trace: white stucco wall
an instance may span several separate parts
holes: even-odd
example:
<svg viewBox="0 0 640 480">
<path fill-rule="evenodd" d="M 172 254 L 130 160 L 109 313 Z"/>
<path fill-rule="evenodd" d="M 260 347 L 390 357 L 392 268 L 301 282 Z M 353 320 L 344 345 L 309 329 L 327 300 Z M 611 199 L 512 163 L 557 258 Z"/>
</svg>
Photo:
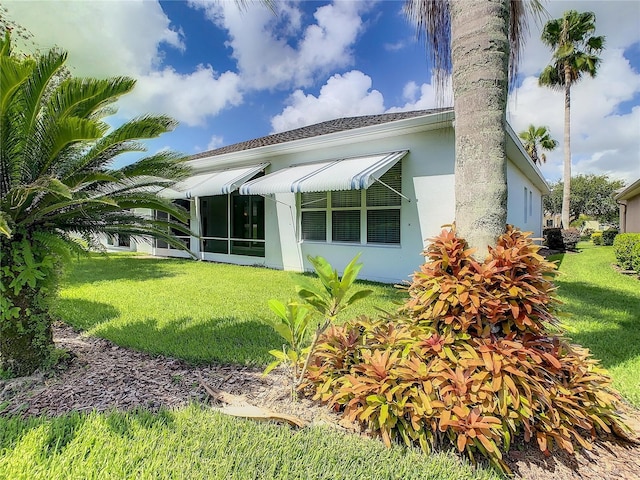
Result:
<svg viewBox="0 0 640 480">
<path fill-rule="evenodd" d="M 454 182 L 454 133 L 449 119 L 440 118 L 437 129 L 430 129 L 421 125 L 394 131 L 375 130 L 368 133 L 356 132 L 318 138 L 311 144 L 301 141 L 295 145 L 286 144 L 269 149 L 238 152 L 214 160 L 218 169 L 243 164 L 269 162 L 266 174 L 297 164 L 312 163 L 334 159 L 404 150 L 410 151 L 402 160 L 402 194 L 408 198 L 401 201 L 401 239 L 399 245 L 372 245 L 310 241 L 300 241 L 299 228 L 300 215 L 294 193 L 265 196 L 265 258 L 207 253 L 199 253 L 199 239 L 192 237 L 191 250 L 204 260 L 249 265 L 262 265 L 272 268 L 299 271 L 312 270 L 306 256 L 324 256 L 335 268 L 342 269 L 358 252 L 363 266 L 359 278 L 389 283 L 407 282 L 425 259 L 421 256 L 426 240 L 438 234 L 444 225 L 453 223 L 455 211 Z M 534 232 L 534 237 L 541 237 L 542 211 L 542 189 L 546 187 L 539 172 L 526 156 L 519 145 L 509 140 L 507 150 L 510 159 L 507 169 L 508 191 L 508 222 L 524 230 Z M 193 198 L 191 208 L 191 225 L 197 235 L 199 226 L 198 200 Z M 186 252 L 154 248 L 152 254 L 167 256 L 187 256 Z M 525 187 L 527 194 L 525 214 Z"/>
</svg>

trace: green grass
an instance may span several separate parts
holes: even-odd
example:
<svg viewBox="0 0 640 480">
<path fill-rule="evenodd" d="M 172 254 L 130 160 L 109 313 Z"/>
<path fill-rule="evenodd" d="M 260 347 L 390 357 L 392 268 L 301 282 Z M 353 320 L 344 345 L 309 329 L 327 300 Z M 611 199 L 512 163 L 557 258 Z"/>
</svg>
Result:
<svg viewBox="0 0 640 480">
<path fill-rule="evenodd" d="M 428 455 L 398 446 L 388 449 L 379 441 L 344 435 L 328 428 L 316 427 L 295 431 L 287 427 L 230 418 L 202 407 L 192 406 L 184 409 L 153 414 L 146 412 L 96 414 L 73 414 L 58 418 L 0 419 L 0 477 L 14 480 L 103 479 L 218 479 L 222 480 L 237 479 L 376 479 L 488 480 L 500 478 L 494 473 L 484 468 L 474 468 L 451 453 Z"/>
<path fill-rule="evenodd" d="M 587 242 L 579 244 L 579 253 L 571 253 L 555 256 L 560 262 L 560 273 L 556 280 L 559 296 L 564 303 L 560 308 L 570 315 L 562 317 L 562 323 L 567 335 L 575 342 L 589 348 L 594 355 L 610 373 L 613 379 L 613 386 L 633 405 L 640 408 L 640 281 L 636 278 L 623 275 L 614 270 L 612 266 L 615 262 L 613 247 L 594 246 Z"/>
<path fill-rule="evenodd" d="M 181 260 L 133 257 L 129 255 L 110 255 L 78 260 L 67 273 L 55 314 L 69 324 L 90 334 L 106 338 L 120 345 L 158 354 L 173 356 L 195 363 L 212 362 L 257 365 L 265 365 L 272 360 L 268 350 L 281 347 L 282 341 L 263 320 L 274 315 L 267 307 L 267 301 L 272 298 L 284 301 L 295 297 L 295 284 L 304 278 L 316 282 L 315 278 L 302 274 L 241 266 Z M 395 309 L 394 301 L 399 301 L 404 295 L 393 286 L 360 281 L 356 288 L 371 288 L 375 293 L 350 307 L 344 314 L 377 314 L 375 306 L 388 309 Z"/>
</svg>

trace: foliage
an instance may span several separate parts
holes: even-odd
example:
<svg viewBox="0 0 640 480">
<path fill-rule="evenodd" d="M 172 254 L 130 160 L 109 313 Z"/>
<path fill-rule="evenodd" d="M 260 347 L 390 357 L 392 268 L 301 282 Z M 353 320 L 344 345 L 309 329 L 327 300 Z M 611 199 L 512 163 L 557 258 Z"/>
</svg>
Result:
<svg viewBox="0 0 640 480">
<path fill-rule="evenodd" d="M 544 244 L 550 249 L 557 250 L 564 250 L 564 244 L 562 234 L 562 229 L 557 227 L 551 227 L 543 229 Z"/>
<path fill-rule="evenodd" d="M 570 250 L 574 250 L 578 242 L 580 241 L 581 237 L 580 231 L 576 228 L 568 228 L 561 231 L 562 240 L 564 245 L 564 248 Z"/>
<path fill-rule="evenodd" d="M 618 235 L 619 231 L 616 229 L 608 229 L 604 231 L 603 230 L 602 235 L 603 245 L 608 246 L 612 246 L 614 242 L 616 236 Z"/>
<path fill-rule="evenodd" d="M 273 299 L 268 302 L 269 307 L 276 315 L 277 319 L 268 318 L 267 322 L 282 338 L 288 342 L 289 348 L 283 346 L 282 350 L 270 350 L 269 353 L 277 359 L 268 365 L 264 371 L 265 375 L 278 366 L 282 364 L 286 365 L 291 369 L 292 385 L 297 384 L 299 378 L 298 365 L 304 355 L 308 354 L 308 349 L 303 348 L 309 323 L 313 317 L 312 312 L 302 305 L 293 301 L 289 301 L 286 306 L 278 300 Z"/>
<path fill-rule="evenodd" d="M 572 453 L 578 447 L 589 448 L 597 431 L 609 432 L 623 427 L 616 411 L 619 398 L 609 387 L 610 379 L 587 350 L 549 332 L 550 327 L 558 327 L 554 314 L 557 303 L 552 282 L 555 266 L 536 253 L 540 247 L 533 245 L 527 235 L 509 227 L 482 264 L 475 261 L 465 241 L 456 237 L 454 231 L 443 231 L 424 252 L 428 260 L 414 276 L 408 291 L 410 297 L 395 317 L 377 320 L 361 317 L 340 327 L 334 326 L 321 338 L 306 383 L 315 398 L 342 409 L 348 419 L 360 422 L 379 434 L 389 446 L 394 439 L 410 445 L 417 444 L 427 451 L 444 443 L 450 443 L 473 459 L 479 452 L 504 472 L 508 470 L 501 453 L 509 450 L 513 438 L 523 433 L 525 442 L 535 440 L 542 451 L 547 453 L 558 447 Z"/>
<path fill-rule="evenodd" d="M 603 243 L 603 232 L 599 231 L 592 233 L 590 238 L 594 245 L 602 245 Z"/>
<path fill-rule="evenodd" d="M 360 289 L 347 297 L 347 293 L 351 290 L 362 266 L 358 261 L 360 254 L 357 254 L 344 269 L 341 279 L 337 270 L 333 269 L 327 260 L 320 256 L 308 257 L 321 283 L 320 288 L 308 282 L 302 282 L 295 287 L 299 296 L 305 304 L 313 308 L 323 319 L 316 331 L 312 343 L 308 349 L 302 349 L 302 343 L 311 314 L 305 307 L 290 302 L 287 309 L 280 302 L 272 300 L 269 304 L 270 308 L 278 315 L 285 326 L 277 328 L 278 324 L 270 323 L 281 335 L 285 334 L 291 346 L 289 352 L 269 352 L 278 359 L 268 366 L 264 373 L 266 373 L 282 362 L 292 365 L 295 386 L 301 382 L 308 367 L 309 360 L 319 337 L 341 312 L 355 302 L 363 299 L 370 295 L 373 291 L 369 289 Z M 306 356 L 299 378 L 297 374 L 298 363 L 302 358 L 303 352 Z M 295 335 L 294 329 L 302 330 L 304 324 L 304 330 L 301 335 Z"/>
<path fill-rule="evenodd" d="M 640 242 L 639 242 L 634 245 L 632 252 L 632 269 L 636 272 L 640 274 Z"/>
<path fill-rule="evenodd" d="M 614 250 L 618 265 L 623 269 L 628 270 L 633 269 L 633 262 L 634 258 L 633 253 L 635 245 L 640 243 L 640 233 L 620 233 L 614 238 L 613 245 Z"/>
<path fill-rule="evenodd" d="M 538 150 L 552 151 L 558 146 L 558 142 L 554 139 L 551 138 L 549 130 L 547 126 L 535 127 L 532 123 L 528 128 L 528 129 L 521 132 L 518 135 L 523 142 L 523 146 L 535 164 L 536 163 L 546 163 L 546 156 L 543 152 L 539 155 Z"/>
<path fill-rule="evenodd" d="M 624 186 L 624 182 L 617 180 L 610 180 L 607 175 L 589 175 L 579 175 L 572 177 L 570 185 L 571 196 L 570 211 L 570 217 L 574 220 L 584 216 L 592 217 L 602 223 L 618 223 L 619 209 L 614 199 L 615 192 Z M 553 213 L 561 212 L 562 202 L 563 181 L 558 181 L 550 185 L 551 193 L 543 198 L 545 211 Z"/>
<path fill-rule="evenodd" d="M 65 70 L 66 54 L 54 49 L 44 54 L 21 58 L 12 54 L 10 37 L 8 32 L 0 42 L 0 246 L 1 253 L 0 288 L 3 292 L 2 337 L 0 344 L 0 368 L 9 368 L 16 374 L 27 374 L 45 363 L 51 342 L 49 309 L 55 290 L 56 274 L 68 252 L 78 253 L 95 244 L 97 233 L 158 237 L 178 247 L 182 244 L 171 235 L 169 227 L 189 231 L 179 222 L 156 221 L 136 212 L 137 207 L 167 211 L 181 221 L 186 221 L 186 211 L 157 196 L 154 192 L 173 183 L 186 173 L 182 156 L 172 152 L 158 153 L 119 169 L 110 168 L 113 159 L 122 153 L 144 151 L 144 146 L 137 140 L 155 137 L 176 126 L 171 119 L 161 116 L 145 116 L 130 121 L 112 130 L 102 118 L 113 112 L 111 104 L 134 87 L 134 80 L 121 77 L 103 80 L 71 78 Z"/>
</svg>

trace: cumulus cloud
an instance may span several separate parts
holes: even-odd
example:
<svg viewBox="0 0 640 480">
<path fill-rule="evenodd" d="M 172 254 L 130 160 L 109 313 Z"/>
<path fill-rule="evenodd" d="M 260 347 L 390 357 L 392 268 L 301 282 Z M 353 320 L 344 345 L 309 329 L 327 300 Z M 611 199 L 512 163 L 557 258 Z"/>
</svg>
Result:
<svg viewBox="0 0 640 480">
<path fill-rule="evenodd" d="M 68 63 L 75 75 L 103 77 L 117 75 L 137 76 L 148 73 L 160 64 L 162 59 L 159 48 L 162 43 L 184 50 L 184 44 L 179 32 L 172 28 L 159 3 L 139 0 L 117 1 L 65 2 L 30 2 L 10 0 L 3 2 L 11 18 L 34 34 L 35 45 L 43 51 L 57 45 L 69 52 Z"/>
<path fill-rule="evenodd" d="M 448 77 L 441 89 L 436 88 L 435 80 L 432 76 L 431 83 L 424 83 L 419 86 L 413 81 L 408 82 L 403 89 L 403 97 L 407 102 L 402 106 L 389 107 L 388 112 L 395 112 L 419 110 L 437 108 L 449 107 L 453 105 L 451 84 L 450 77 Z"/>
<path fill-rule="evenodd" d="M 332 76 L 320 90 L 319 95 L 306 94 L 301 90 L 297 90 L 287 99 L 288 106 L 278 115 L 272 118 L 271 123 L 273 132 L 280 132 L 332 119 L 344 117 L 382 113 L 384 109 L 384 100 L 382 95 L 379 91 L 371 89 L 372 81 L 370 77 L 357 70 L 353 70 L 342 75 L 338 74 Z"/>
<path fill-rule="evenodd" d="M 237 61 L 239 73 L 245 86 L 252 89 L 268 89 L 294 87 L 306 87 L 312 85 L 318 77 L 354 63 L 352 48 L 363 27 L 360 15 L 370 7 L 370 1 L 347 2 L 340 1 L 319 7 L 314 14 L 314 22 L 302 30 L 301 11 L 293 2 L 276 2 L 274 6 L 278 9 L 277 16 L 267 9 L 256 6 L 241 12 L 233 2 L 211 2 L 200 0 L 189 2 L 192 6 L 204 9 L 209 19 L 218 26 L 227 30 L 230 38 L 227 45 L 233 49 L 232 55 Z"/>
<path fill-rule="evenodd" d="M 139 77 L 135 93 L 125 97 L 120 101 L 122 113 L 129 114 L 134 112 L 169 113 L 177 120 L 191 126 L 203 126 L 208 117 L 216 115 L 223 109 L 232 105 L 239 105 L 242 101 L 242 95 L 239 89 L 239 76 L 232 72 L 226 72 L 218 76 L 210 66 L 199 66 L 196 71 L 190 74 L 180 74 L 170 67 Z"/>
<path fill-rule="evenodd" d="M 207 151 L 216 149 L 224 145 L 224 140 L 222 136 L 214 135 L 213 135 L 210 140 L 206 148 Z"/>
</svg>

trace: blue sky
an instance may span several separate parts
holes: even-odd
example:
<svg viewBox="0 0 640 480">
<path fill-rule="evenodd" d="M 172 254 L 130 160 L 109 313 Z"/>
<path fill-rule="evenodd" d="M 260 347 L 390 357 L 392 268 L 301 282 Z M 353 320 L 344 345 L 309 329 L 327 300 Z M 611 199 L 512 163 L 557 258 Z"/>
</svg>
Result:
<svg viewBox="0 0 640 480">
<path fill-rule="evenodd" d="M 415 29 L 402 14 L 402 1 L 275 1 L 276 15 L 256 2 L 241 12 L 233 1 L 90 1 L 2 1 L 10 18 L 33 32 L 35 45 L 41 49 L 56 45 L 68 51 L 73 74 L 99 76 L 128 75 L 139 81 L 134 92 L 121 100 L 119 113 L 112 122 L 149 112 L 168 114 L 181 122 L 176 130 L 149 144 L 150 151 L 169 148 L 189 154 L 338 117 L 447 106 L 451 101 L 436 98 L 423 44 L 416 40 Z M 545 3 L 551 17 L 560 17 L 565 10 L 594 11 L 597 17 L 597 33 L 608 37 L 598 78 L 585 80 L 573 89 L 572 130 L 573 172 L 603 174 L 630 182 L 640 177 L 640 1 L 553 1 Z M 524 130 L 529 123 L 549 126 L 553 137 L 561 142 L 563 134 L 563 95 L 537 86 L 537 74 L 551 60 L 551 52 L 539 42 L 540 25 L 533 24 L 521 66 L 518 87 L 510 96 L 508 119 L 516 131 Z M 548 162 L 540 168 L 551 182 L 561 177 L 562 148 L 548 154 Z"/>
</svg>

